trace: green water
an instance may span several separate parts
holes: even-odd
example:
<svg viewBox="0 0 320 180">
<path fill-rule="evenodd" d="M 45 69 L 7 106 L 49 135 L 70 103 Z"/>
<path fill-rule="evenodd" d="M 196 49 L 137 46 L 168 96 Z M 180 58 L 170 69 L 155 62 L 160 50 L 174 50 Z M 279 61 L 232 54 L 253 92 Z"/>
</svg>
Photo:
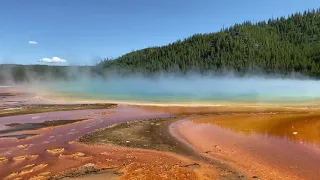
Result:
<svg viewBox="0 0 320 180">
<path fill-rule="evenodd" d="M 146 78 L 129 78 L 125 79 L 93 80 L 86 80 L 71 82 L 61 82 L 44 87 L 54 92 L 68 95 L 76 97 L 84 97 L 97 100 L 118 101 L 160 102 L 166 103 L 171 102 L 279 102 L 283 103 L 302 102 L 308 102 L 318 100 L 320 96 L 320 85 L 319 81 L 307 80 L 279 79 L 243 78 L 175 78 L 145 79 Z"/>
</svg>

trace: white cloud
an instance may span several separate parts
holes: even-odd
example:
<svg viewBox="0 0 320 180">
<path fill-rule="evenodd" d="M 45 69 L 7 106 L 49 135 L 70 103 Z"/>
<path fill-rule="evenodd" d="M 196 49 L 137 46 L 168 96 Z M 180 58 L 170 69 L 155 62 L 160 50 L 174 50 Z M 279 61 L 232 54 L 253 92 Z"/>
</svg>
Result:
<svg viewBox="0 0 320 180">
<path fill-rule="evenodd" d="M 34 44 L 35 45 L 39 43 L 35 41 L 34 41 L 29 41 L 29 44 Z"/>
<path fill-rule="evenodd" d="M 54 57 L 50 58 L 43 58 L 39 60 L 39 62 L 52 63 L 64 63 L 67 61 L 64 59 L 62 59 L 58 57 Z"/>
</svg>

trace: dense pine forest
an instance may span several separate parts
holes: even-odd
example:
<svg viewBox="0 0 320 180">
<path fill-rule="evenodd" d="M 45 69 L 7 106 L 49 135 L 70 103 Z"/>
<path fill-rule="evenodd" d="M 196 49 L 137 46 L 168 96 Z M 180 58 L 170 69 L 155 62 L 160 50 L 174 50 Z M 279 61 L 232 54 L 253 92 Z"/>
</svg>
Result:
<svg viewBox="0 0 320 180">
<path fill-rule="evenodd" d="M 15 82 L 25 82 L 35 77 L 40 80 L 53 79 L 74 79 L 82 75 L 99 76 L 105 76 L 111 71 L 121 73 L 125 75 L 129 73 L 140 73 L 149 75 L 166 72 L 175 72 L 185 73 L 190 71 L 194 71 L 202 74 L 214 72 L 220 73 L 227 72 L 232 72 L 240 75 L 253 73 L 276 74 L 287 75 L 295 72 L 317 78 L 320 78 L 320 9 L 293 14 L 286 18 L 284 17 L 253 23 L 248 21 L 241 24 L 235 24 L 234 26 L 220 30 L 219 32 L 207 34 L 196 34 L 182 41 L 180 40 L 168 45 L 160 47 L 152 47 L 132 52 L 115 59 L 106 59 L 94 67 L 70 67 L 56 66 L 34 65 L 25 66 L 19 65 L 0 65 L 0 83 L 9 78 Z"/>
<path fill-rule="evenodd" d="M 149 48 L 132 52 L 121 57 L 111 60 L 106 60 L 99 65 L 109 69 L 124 69 L 131 72 L 145 72 L 149 73 L 177 71 L 186 72 L 190 70 L 200 71 L 200 73 L 213 72 L 221 72 L 232 71 L 240 74 L 260 72 L 267 73 L 288 74 L 294 72 L 298 72 L 305 75 L 314 76 L 320 76 L 320 9 L 294 14 L 286 18 L 285 17 L 259 22 L 254 24 L 248 21 L 241 24 L 237 24 L 231 27 L 223 29 L 220 32 L 207 34 L 196 34 L 182 41 L 175 42 L 166 46 Z"/>
</svg>

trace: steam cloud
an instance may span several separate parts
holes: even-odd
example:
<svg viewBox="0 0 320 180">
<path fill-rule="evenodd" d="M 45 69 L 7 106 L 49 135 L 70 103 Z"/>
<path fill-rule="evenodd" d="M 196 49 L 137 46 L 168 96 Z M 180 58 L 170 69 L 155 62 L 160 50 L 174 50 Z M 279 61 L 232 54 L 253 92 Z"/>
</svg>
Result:
<svg viewBox="0 0 320 180">
<path fill-rule="evenodd" d="M 282 102 L 311 101 L 320 98 L 320 84 L 314 80 L 266 78 L 267 77 L 237 77 L 233 76 L 227 77 L 191 75 L 187 77 L 178 77 L 174 75 L 163 75 L 152 79 L 137 75 L 129 77 L 109 76 L 108 79 L 93 78 L 84 78 L 70 82 L 60 82 L 44 86 L 57 91 L 55 92 L 78 95 L 79 97 L 84 96 L 93 98 L 106 100 L 137 101 L 160 102 L 215 102 L 219 101 L 264 102 Z"/>
<path fill-rule="evenodd" d="M 226 101 L 231 102 L 235 101 L 266 102 L 281 102 L 312 101 L 320 99 L 320 84 L 317 80 L 313 80 L 306 77 L 297 76 L 287 77 L 274 77 L 258 75 L 248 75 L 243 77 L 239 77 L 231 73 L 227 75 L 226 74 L 220 75 L 215 74 L 203 75 L 192 73 L 182 76 L 177 73 L 164 73 L 155 77 L 147 77 L 140 74 L 130 74 L 130 76 L 121 76 L 117 73 L 107 72 L 105 76 L 100 76 L 91 72 L 96 71 L 90 68 L 78 67 L 59 67 L 59 69 L 66 68 L 61 72 L 66 72 L 66 78 L 61 78 L 53 71 L 40 76 L 36 72 L 27 71 L 23 77 L 27 77 L 28 81 L 23 85 L 50 92 L 55 92 L 75 95 L 81 97 L 89 97 L 94 99 L 105 100 L 161 102 L 209 102 Z M 14 85 L 13 77 L 10 77 L 11 71 L 7 68 L 0 71 L 0 81 L 2 76 L 7 83 L 0 83 L 0 85 Z"/>
</svg>

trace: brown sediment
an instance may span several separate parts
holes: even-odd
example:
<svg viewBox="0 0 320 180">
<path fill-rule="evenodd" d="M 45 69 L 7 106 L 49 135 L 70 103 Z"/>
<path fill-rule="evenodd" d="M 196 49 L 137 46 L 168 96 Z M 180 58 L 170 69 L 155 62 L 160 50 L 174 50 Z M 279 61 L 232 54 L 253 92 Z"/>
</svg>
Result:
<svg viewBox="0 0 320 180">
<path fill-rule="evenodd" d="M 45 180 L 49 179 L 45 176 L 44 176 L 38 175 L 40 176 L 34 176 L 29 179 L 30 180 Z"/>
<path fill-rule="evenodd" d="M 40 136 L 43 134 L 28 134 L 29 131 L 33 133 L 33 130 L 39 130 L 46 131 L 72 124 L 75 124 L 88 121 L 92 119 L 80 119 L 76 120 L 55 120 L 47 121 L 40 123 L 28 123 L 22 124 L 18 123 L 14 123 L 6 125 L 7 126 L 14 127 L 8 130 L 4 130 L 0 131 L 0 134 L 9 132 L 11 133 L 21 131 L 25 132 L 23 134 L 13 135 L 8 135 L 0 136 L 0 139 L 9 138 L 14 138 L 18 141 L 25 140 L 29 140 Z M 18 145 L 19 148 L 25 148 L 29 146 L 25 144 L 24 144 L 22 145 Z"/>
<path fill-rule="evenodd" d="M 23 145 L 19 145 L 16 147 L 23 149 L 28 147 L 30 145 L 26 144 L 21 144 Z"/>
<path fill-rule="evenodd" d="M 27 175 L 33 173 L 42 169 L 46 167 L 47 167 L 48 164 L 39 164 L 34 166 L 30 166 L 31 168 L 28 167 L 24 168 L 19 172 L 14 172 L 10 174 L 10 175 L 5 178 L 6 179 L 10 179 L 14 177 L 19 178 L 25 177 Z M 21 177 L 16 177 L 16 176 L 20 176 Z M 45 177 L 43 175 L 41 176 Z M 42 174 L 44 173 L 40 173 Z"/>
<path fill-rule="evenodd" d="M 52 149 L 47 149 L 46 151 L 51 154 L 59 154 L 64 152 L 66 150 L 63 148 L 56 148 Z"/>
<path fill-rule="evenodd" d="M 291 132 L 296 131 L 306 133 L 309 128 L 311 134 L 319 131 L 319 129 L 312 131 L 312 125 L 318 127 L 318 114 L 298 112 L 294 114 L 290 113 L 268 114 L 238 114 L 232 115 L 192 118 L 188 121 L 179 121 L 173 124 L 171 128 L 178 132 L 174 135 L 179 138 L 181 142 L 188 144 L 204 155 L 227 163 L 252 177 L 263 179 L 317 179 L 320 174 L 317 167 L 320 167 L 320 160 L 319 153 L 315 150 L 313 145 L 306 144 L 303 142 L 314 142 L 314 135 L 306 135 L 304 140 L 300 138 L 295 139 L 295 135 Z M 310 122 L 303 125 L 308 120 Z M 299 139 L 299 143 L 294 141 Z"/>
<path fill-rule="evenodd" d="M 45 172 L 41 173 L 36 176 L 31 177 L 29 180 L 48 180 L 48 175 L 52 174 L 50 173 L 52 172 Z"/>
<path fill-rule="evenodd" d="M 194 106 L 189 107 L 187 106 L 145 106 L 141 105 L 137 106 L 137 105 L 133 107 L 135 107 L 143 109 L 147 111 L 159 113 L 168 113 L 176 115 L 211 115 L 215 114 L 216 115 L 231 114 L 254 113 L 266 113 L 285 112 L 290 113 L 303 112 L 308 111 L 306 112 L 314 111 L 310 108 L 306 109 L 306 106 L 300 105 L 302 106 L 283 106 L 279 105 L 269 106 L 255 105 L 236 103 L 238 104 L 232 104 L 217 106 L 198 106 L 200 107 Z M 314 110 L 315 111 L 317 111 L 317 105 Z"/>
<path fill-rule="evenodd" d="M 78 176 L 89 179 L 95 177 L 94 174 L 109 176 L 120 179 L 172 179 L 172 177 L 177 179 L 245 179 L 245 177 L 221 161 L 226 162 L 231 165 L 236 165 L 237 155 L 232 161 L 228 161 L 228 158 L 222 158 L 221 152 L 225 152 L 227 148 L 222 144 L 211 144 L 210 140 L 202 142 L 212 145 L 201 154 L 204 157 L 211 156 L 218 160 L 211 163 L 197 157 L 193 154 L 186 153 L 189 148 L 178 142 L 167 133 L 167 126 L 178 119 L 172 120 L 159 120 L 154 119 L 149 122 L 138 121 L 133 123 L 125 123 L 109 127 L 107 131 L 101 130 L 101 137 L 87 136 L 93 140 L 90 146 L 73 142 L 74 139 L 99 128 L 103 128 L 111 124 L 132 120 L 134 117 L 137 119 L 148 113 L 135 114 L 135 111 L 117 111 L 124 107 L 120 107 L 114 110 L 117 115 L 107 116 L 110 112 L 96 111 L 89 112 L 76 118 L 93 118 L 92 122 L 79 122 L 79 124 L 70 125 L 71 128 L 61 126 L 55 129 L 41 129 L 34 133 L 43 133 L 43 136 L 23 143 L 37 144 L 22 153 L 33 151 L 32 153 L 41 152 L 41 157 L 35 161 L 24 161 L 19 165 L 3 164 L 3 166 L 8 165 L 13 169 L 7 169 L 0 173 L 1 177 L 6 176 L 16 170 L 21 173 L 23 167 L 30 163 L 38 164 L 37 163 L 45 162 L 49 164 L 38 171 L 23 174 L 23 179 L 58 179 Z M 193 114 L 210 115 L 210 114 L 221 115 L 236 113 L 247 114 L 245 113 L 280 112 L 290 111 L 290 113 L 297 111 L 304 112 L 305 108 L 297 109 L 286 107 L 273 106 L 263 107 L 251 107 L 241 108 L 241 106 L 227 106 L 205 107 L 198 108 L 192 107 L 151 107 L 135 106 L 149 113 L 147 120 L 155 116 L 155 114 L 164 114 L 189 115 Z M 64 148 L 64 151 L 51 155 L 44 148 L 57 149 L 54 147 Z M 251 165 L 265 164 L 260 159 L 253 157 Z M 193 131 L 189 131 L 195 136 L 202 136 L 207 140 L 206 135 L 201 132 L 195 135 Z M 12 152 L 15 156 L 20 155 L 22 149 Z M 264 178 L 265 176 L 253 173 L 251 177 L 255 177 Z M 89 163 L 95 164 L 88 169 L 82 167 Z M 245 167 L 233 166 L 241 170 L 246 171 Z M 15 149 L 19 142 L 16 143 L 10 142 Z M 50 142 L 44 147 L 40 144 L 45 142 Z M 247 157 L 245 152 L 238 157 Z M 45 104 L 42 109 L 50 109 Z M 17 112 L 22 109 L 12 109 Z M 69 134 L 69 133 L 79 132 L 79 134 Z M 222 135 L 218 137 L 227 140 Z M 42 174 L 48 171 L 52 174 Z M 190 118 L 186 116 L 178 118 Z M 231 158 L 233 154 L 226 156 Z M 170 153 L 158 151 L 169 151 Z M 10 160 L 13 155 L 8 156 Z M 35 149 L 40 147 L 40 151 Z M 15 177 L 20 177 L 18 173 Z M 273 172 L 272 168 L 268 171 Z M 198 127 L 197 123 L 194 127 Z M 61 135 L 60 139 L 57 137 Z"/>
<path fill-rule="evenodd" d="M 88 121 L 92 120 L 90 117 L 89 119 L 85 119 L 71 120 L 62 120 L 46 121 L 42 124 L 45 126 L 36 130 L 49 130 L 72 124 L 75 124 Z M 39 124 L 41 123 L 37 123 L 35 124 Z"/>
<path fill-rule="evenodd" d="M 48 112 L 63 111 L 81 110 L 90 109 L 109 109 L 116 108 L 118 104 L 23 104 L 25 105 L 20 104 L 18 108 L 13 108 L 12 110 L 8 110 L 2 109 L 0 112 L 0 117 L 14 116 L 19 115 L 32 114 Z"/>
<path fill-rule="evenodd" d="M 26 156 L 30 159 L 36 159 L 40 156 L 38 154 L 34 154 L 32 155 L 31 155 Z"/>
<path fill-rule="evenodd" d="M 246 177 L 239 172 L 231 168 L 224 164 L 206 159 L 200 156 L 187 146 L 181 143 L 171 136 L 168 130 L 168 126 L 172 123 L 182 118 L 188 117 L 190 116 L 179 116 L 175 117 L 162 119 L 151 119 L 147 121 L 138 121 L 127 123 L 123 123 L 111 126 L 107 128 L 98 130 L 92 133 L 79 138 L 80 142 L 92 145 L 95 144 L 101 144 L 118 145 L 133 148 L 137 148 L 155 150 L 162 151 L 160 152 L 167 151 L 173 153 L 177 153 L 181 155 L 185 155 L 187 157 L 191 157 L 203 162 L 211 165 L 212 169 L 218 174 L 215 178 L 224 179 L 243 179 Z M 189 168 L 196 169 L 202 167 L 197 163 L 192 163 L 183 166 Z M 102 155 L 112 156 L 113 155 L 105 151 Z M 107 161 L 112 162 L 112 159 L 106 159 Z"/>
<path fill-rule="evenodd" d="M 71 144 L 69 145 L 76 143 L 76 141 L 69 141 L 68 144 Z"/>
<path fill-rule="evenodd" d="M 37 175 L 35 171 L 28 168 L 21 173 L 16 174 L 17 178 L 23 175 L 23 178 L 42 179 L 59 179 L 67 177 L 81 177 L 90 178 L 96 174 L 106 177 L 113 177 L 123 179 L 131 179 L 134 177 L 139 177 L 142 179 L 148 179 L 151 177 L 155 177 L 155 179 L 172 179 L 172 177 L 176 177 L 176 179 L 197 179 L 214 178 L 216 175 L 216 169 L 210 165 L 198 161 L 172 154 L 146 150 L 141 150 L 128 148 L 124 148 L 105 145 L 103 146 L 88 146 L 77 143 L 72 143 L 68 149 L 74 149 L 78 151 L 74 153 L 66 153 L 61 155 L 55 161 L 51 161 L 52 164 L 45 169 L 46 171 L 50 170 L 53 175 L 49 177 L 47 174 L 41 174 L 41 170 Z M 81 167 L 90 162 L 95 164 L 94 168 L 90 170 Z M 90 156 L 90 159 L 81 157 Z M 65 172 L 66 169 L 72 169 Z M 155 126 L 159 126 L 156 122 Z"/>
<path fill-rule="evenodd" d="M 16 137 L 17 139 L 17 141 L 21 141 L 28 140 L 42 136 L 42 134 L 23 134 L 19 135 L 12 135 L 12 137 Z M 4 137 L 3 135 L 2 137 Z"/>
<path fill-rule="evenodd" d="M 77 152 L 75 153 L 61 154 L 60 153 L 59 158 L 81 158 L 82 159 L 87 158 L 91 158 L 91 156 L 89 156 L 82 152 Z"/>
<path fill-rule="evenodd" d="M 44 163 L 40 164 L 39 164 L 33 167 L 34 171 L 43 169 L 44 168 L 48 166 L 48 164 Z"/>
<path fill-rule="evenodd" d="M 52 173 L 48 171 L 49 172 L 45 172 L 38 174 L 41 176 L 46 176 Z"/>
<path fill-rule="evenodd" d="M 13 139 L 17 141 L 17 142 L 22 141 L 28 140 L 38 137 L 43 136 L 40 134 L 19 134 L 15 135 L 8 135 L 0 136 L 0 139 Z M 19 145 L 19 148 L 23 147 Z"/>
<path fill-rule="evenodd" d="M 112 111 L 108 111 L 106 112 L 98 112 L 94 114 L 103 115 L 108 115 L 116 113 Z"/>
<path fill-rule="evenodd" d="M 31 159 L 36 159 L 40 156 L 38 155 L 24 155 L 20 156 L 17 156 L 12 158 L 12 160 L 17 162 L 26 160 L 26 159 L 30 160 Z"/>
<path fill-rule="evenodd" d="M 22 170 L 19 174 L 19 176 L 22 176 L 33 172 L 33 171 L 32 167 L 31 169 L 26 169 Z"/>
<path fill-rule="evenodd" d="M 51 177 L 48 179 L 62 179 L 68 177 L 77 177 L 82 180 L 81 176 L 87 179 L 93 178 L 95 174 L 100 174 L 106 177 L 114 177 L 117 179 L 186 179 L 202 179 L 199 177 L 205 177 L 211 179 L 216 177 L 215 169 L 211 166 L 197 161 L 169 153 L 138 149 L 108 146 L 86 146 L 90 149 L 94 148 L 95 150 L 89 152 L 100 152 L 96 155 L 98 159 L 89 160 L 93 163 L 83 165 L 80 167 L 72 169 Z M 198 166 L 193 166 L 194 164 L 198 164 Z"/>
<path fill-rule="evenodd" d="M 20 178 L 16 176 L 20 175 L 19 174 L 18 172 L 14 172 L 12 173 L 8 176 L 4 178 L 5 180 L 7 179 L 11 179 L 15 177 Z M 15 178 L 15 179 L 16 179 L 17 178 Z"/>
<path fill-rule="evenodd" d="M 24 165 L 23 169 L 33 167 L 36 165 L 34 164 L 29 164 L 25 166 Z"/>
<path fill-rule="evenodd" d="M 0 163 L 7 162 L 8 162 L 8 158 L 6 157 L 5 157 L 0 156 Z"/>
<path fill-rule="evenodd" d="M 150 149 L 164 151 L 170 151 L 179 153 L 188 151 L 189 149 L 182 146 L 178 146 L 179 142 L 178 142 L 171 138 L 171 137 L 167 130 L 167 126 L 171 123 L 179 119 L 179 117 L 171 117 L 173 118 L 157 119 L 152 119 L 145 121 L 138 121 L 122 123 L 114 125 L 109 126 L 109 127 L 97 130 L 92 133 L 86 135 L 79 138 L 79 142 L 89 144 L 114 144 L 133 148 L 137 148 Z"/>
<path fill-rule="evenodd" d="M 94 167 L 97 165 L 90 163 L 89 163 L 77 168 L 71 169 L 57 175 L 55 175 L 48 178 L 54 180 L 61 179 L 65 179 L 69 178 L 76 179 L 82 179 L 87 177 L 89 179 L 93 179 L 92 176 L 95 177 L 95 175 L 101 175 L 105 178 L 103 179 L 109 178 L 107 179 L 116 178 L 120 178 L 118 177 L 124 174 L 122 172 L 118 172 L 116 169 L 108 168 L 98 168 Z"/>
<path fill-rule="evenodd" d="M 24 161 L 26 158 L 26 156 L 16 156 L 18 157 L 13 157 L 13 161 Z"/>
<path fill-rule="evenodd" d="M 38 136 L 41 136 L 41 134 L 20 134 L 16 135 L 8 135 L 0 136 L 0 139 L 9 139 L 16 140 L 18 143 L 18 141 L 31 139 Z"/>
<path fill-rule="evenodd" d="M 8 139 L 2 139 L 0 142 L 1 145 L 5 145 L 5 148 L 0 148 L 0 154 L 8 154 L 9 163 L 2 165 L 0 163 L 0 179 L 8 176 L 13 172 L 20 172 L 23 167 L 31 163 L 36 164 L 40 162 L 45 162 L 50 164 L 43 170 L 47 171 L 49 170 L 54 175 L 66 170 L 69 169 L 78 167 L 85 163 L 100 161 L 101 152 L 95 154 L 96 148 L 80 147 L 77 144 L 67 143 L 80 136 L 90 132 L 100 127 L 105 127 L 111 124 L 127 121 L 132 121 L 139 117 L 139 119 L 147 119 L 153 117 L 169 117 L 165 114 L 153 114 L 141 110 L 128 107 L 121 107 L 114 110 L 119 115 L 105 116 L 93 113 L 98 112 L 104 112 L 104 110 L 86 110 L 78 111 L 72 114 L 65 112 L 48 113 L 40 114 L 39 117 L 49 118 L 48 116 L 61 118 L 63 114 L 66 115 L 72 119 L 76 119 L 88 115 L 92 115 L 93 121 L 87 121 L 74 124 L 70 124 L 70 126 L 62 126 L 54 129 L 46 130 L 38 130 L 33 133 L 38 133 L 43 135 L 35 138 L 21 141 L 16 141 Z M 77 152 L 84 152 L 89 158 L 59 158 L 60 153 L 51 155 L 45 150 L 50 149 L 56 149 L 56 147 L 61 148 L 65 148 L 64 154 L 71 154 Z M 25 153 L 40 153 L 40 158 L 36 160 L 27 160 L 15 163 L 10 159 L 15 156 L 20 156 Z M 32 122 L 33 116 L 26 115 L 26 116 L 3 118 L 8 123 L 12 119 L 16 122 L 23 122 L 19 120 L 26 118 L 27 121 Z M 23 178 L 26 179 L 36 176 L 43 171 L 29 173 L 24 175 Z M 23 151 L 17 147 L 17 146 L 25 144 L 34 144 Z M 4 165 L 8 165 L 8 168 L 3 169 Z M 37 121 L 44 121 L 41 119 L 37 119 Z M 76 134 L 69 134 L 70 131 Z M 20 134 L 24 134 L 23 130 Z"/>
<path fill-rule="evenodd" d="M 10 127 L 10 129 L 2 130 L 0 130 L 0 134 L 13 133 L 13 132 L 24 131 L 26 132 L 32 130 L 48 130 L 54 128 L 60 127 L 65 125 L 77 123 L 85 121 L 88 121 L 88 119 L 79 119 L 75 120 L 52 120 L 39 123 L 16 123 L 6 124 L 7 127 Z"/>
<path fill-rule="evenodd" d="M 0 97 L 7 97 L 18 96 L 22 94 L 20 93 L 16 93 L 4 92 L 0 92 Z"/>
</svg>

